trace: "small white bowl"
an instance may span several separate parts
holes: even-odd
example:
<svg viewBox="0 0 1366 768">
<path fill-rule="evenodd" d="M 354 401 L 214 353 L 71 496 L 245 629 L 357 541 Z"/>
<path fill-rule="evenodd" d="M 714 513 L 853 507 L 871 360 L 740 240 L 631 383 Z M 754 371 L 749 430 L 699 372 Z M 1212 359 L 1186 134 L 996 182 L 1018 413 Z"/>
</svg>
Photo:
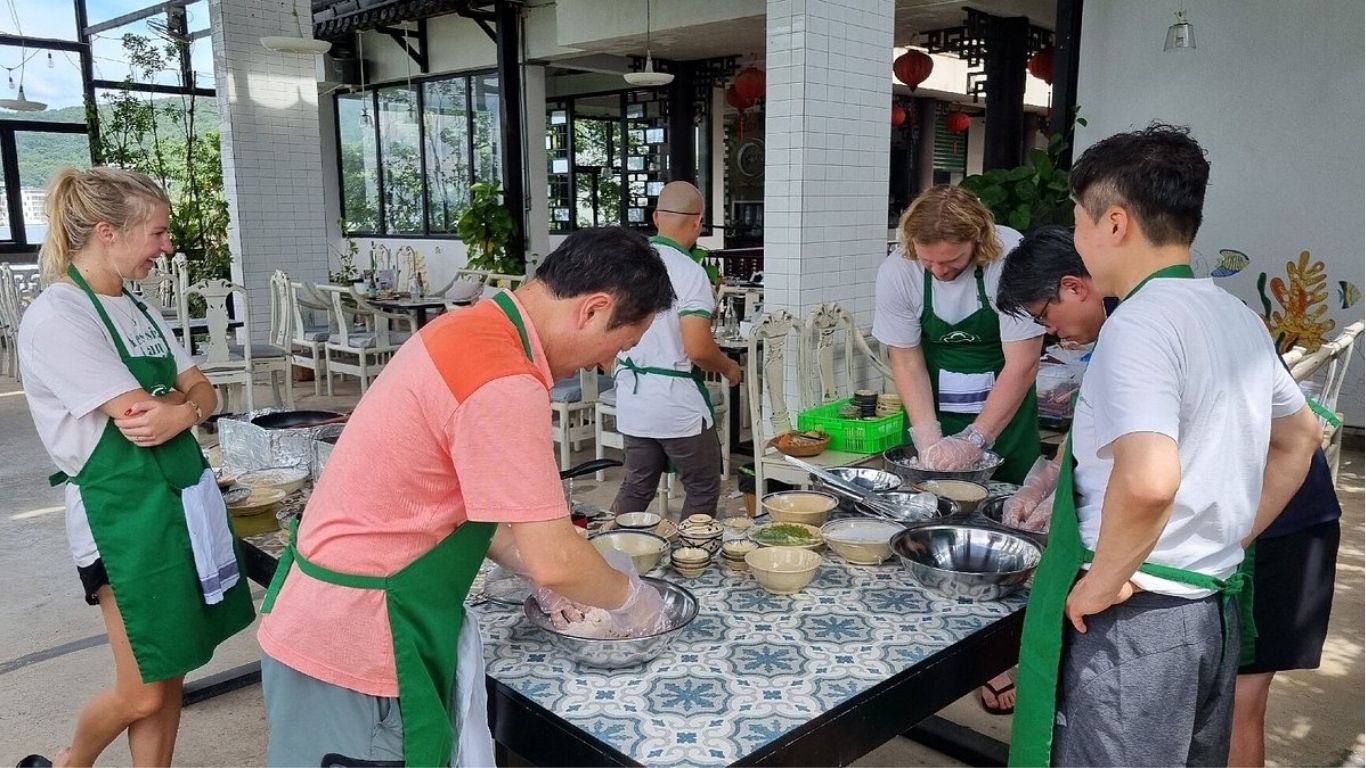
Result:
<svg viewBox="0 0 1366 768">
<path fill-rule="evenodd" d="M 882 520 L 862 518 L 848 518 L 829 522 L 820 529 L 827 545 L 849 563 L 859 565 L 878 565 L 892 556 L 890 538 L 905 528 L 900 524 Z"/>
<path fill-rule="evenodd" d="M 629 555 L 638 574 L 643 574 L 655 568 L 659 563 L 668 549 L 668 542 L 662 537 L 650 532 L 628 529 L 623 529 L 594 534 L 589 537 L 591 543 L 601 551 L 612 549 L 624 552 Z"/>
<path fill-rule="evenodd" d="M 662 518 L 658 513 L 641 511 L 618 514 L 614 519 L 615 525 L 619 528 L 635 530 L 653 531 L 661 524 Z"/>
</svg>

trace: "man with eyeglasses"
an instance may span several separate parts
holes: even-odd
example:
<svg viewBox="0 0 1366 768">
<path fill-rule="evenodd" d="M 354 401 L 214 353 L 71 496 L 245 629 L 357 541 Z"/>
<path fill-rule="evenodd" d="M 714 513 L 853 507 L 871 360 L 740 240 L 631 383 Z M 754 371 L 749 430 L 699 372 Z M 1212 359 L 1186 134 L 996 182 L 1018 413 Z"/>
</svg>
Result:
<svg viewBox="0 0 1366 768">
<path fill-rule="evenodd" d="M 711 322 L 716 300 L 706 269 L 691 256 L 703 226 L 704 200 L 699 190 L 689 182 L 675 181 L 662 187 L 653 217 L 658 234 L 650 240 L 665 263 L 676 297 L 673 307 L 657 315 L 641 342 L 618 357 L 614 371 L 618 430 L 623 436 L 626 474 L 612 508 L 619 513 L 645 510 L 655 495 L 660 476 L 670 464 L 678 473 L 686 494 L 682 515 L 715 514 L 720 492 L 721 456 L 710 393 L 703 379 L 703 371 L 722 374 L 732 386 L 740 382 L 742 369 L 715 344 Z"/>
</svg>

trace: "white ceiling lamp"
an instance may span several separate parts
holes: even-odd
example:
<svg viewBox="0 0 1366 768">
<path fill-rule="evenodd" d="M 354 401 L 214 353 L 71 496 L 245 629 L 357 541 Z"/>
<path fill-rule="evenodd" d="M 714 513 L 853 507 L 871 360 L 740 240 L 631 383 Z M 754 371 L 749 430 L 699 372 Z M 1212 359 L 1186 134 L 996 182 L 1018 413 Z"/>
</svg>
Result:
<svg viewBox="0 0 1366 768">
<path fill-rule="evenodd" d="M 23 112 L 33 112 L 42 111 L 47 108 L 47 104 L 43 102 L 28 100 L 25 95 L 24 88 L 21 82 L 18 88 L 17 98 L 10 98 L 0 99 L 0 108 Z"/>
<path fill-rule="evenodd" d="M 1196 45 L 1193 27 L 1187 20 L 1184 8 L 1184 1 L 1176 13 L 1176 21 L 1168 29 L 1164 46 L 1164 51 L 1169 51 L 1185 49 L 1196 49 Z"/>
<path fill-rule="evenodd" d="M 647 42 L 647 53 L 643 70 L 638 72 L 627 72 L 622 76 L 629 84 L 640 87 L 658 87 L 666 85 L 673 81 L 674 75 L 670 73 L 655 71 L 652 59 L 650 43 L 650 10 L 651 0 L 646 0 L 647 20 L 646 26 Z"/>
<path fill-rule="evenodd" d="M 331 42 L 316 39 L 309 35 L 304 34 L 298 12 L 297 6 L 293 0 L 286 0 L 290 5 L 296 23 L 297 35 L 293 36 L 268 36 L 260 38 L 260 44 L 269 50 L 286 53 L 315 54 L 320 54 L 328 52 L 332 46 Z"/>
</svg>

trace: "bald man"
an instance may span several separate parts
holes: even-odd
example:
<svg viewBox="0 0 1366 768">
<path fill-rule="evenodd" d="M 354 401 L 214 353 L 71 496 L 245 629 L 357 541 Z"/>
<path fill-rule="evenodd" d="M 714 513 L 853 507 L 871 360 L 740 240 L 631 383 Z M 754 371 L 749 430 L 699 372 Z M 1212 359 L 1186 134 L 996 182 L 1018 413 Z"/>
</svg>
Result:
<svg viewBox="0 0 1366 768">
<path fill-rule="evenodd" d="M 638 345 L 618 356 L 614 374 L 616 378 L 617 425 L 624 438 L 626 476 L 613 506 L 617 513 L 646 510 L 655 494 L 661 474 L 671 462 L 686 492 L 683 514 L 715 514 L 720 491 L 721 455 L 710 398 L 703 382 L 703 370 L 721 374 L 734 386 L 741 380 L 741 367 L 721 351 L 713 339 L 711 319 L 716 299 L 705 268 L 690 255 L 703 226 L 703 196 L 693 184 L 676 180 L 662 188 L 653 218 L 658 234 L 650 240 L 665 263 L 676 297 L 673 307 L 657 315 Z"/>
</svg>

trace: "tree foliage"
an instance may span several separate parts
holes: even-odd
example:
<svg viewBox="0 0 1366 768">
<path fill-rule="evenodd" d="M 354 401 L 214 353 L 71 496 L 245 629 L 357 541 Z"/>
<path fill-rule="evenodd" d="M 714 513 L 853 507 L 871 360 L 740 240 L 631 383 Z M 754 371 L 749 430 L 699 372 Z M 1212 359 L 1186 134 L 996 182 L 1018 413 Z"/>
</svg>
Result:
<svg viewBox="0 0 1366 768">
<path fill-rule="evenodd" d="M 1048 224 L 1073 225 L 1073 204 L 1069 196 L 1068 172 L 1060 166 L 1060 160 L 1070 145 L 1064 134 L 1051 134 L 1047 149 L 1031 149 L 1026 164 L 1010 169 L 999 168 L 966 177 L 960 182 L 960 186 L 976 194 L 984 205 L 992 212 L 997 222 L 1023 232 Z M 1077 117 L 1074 109 L 1073 116 L 1076 124 L 1085 126 L 1084 118 Z"/>
</svg>

